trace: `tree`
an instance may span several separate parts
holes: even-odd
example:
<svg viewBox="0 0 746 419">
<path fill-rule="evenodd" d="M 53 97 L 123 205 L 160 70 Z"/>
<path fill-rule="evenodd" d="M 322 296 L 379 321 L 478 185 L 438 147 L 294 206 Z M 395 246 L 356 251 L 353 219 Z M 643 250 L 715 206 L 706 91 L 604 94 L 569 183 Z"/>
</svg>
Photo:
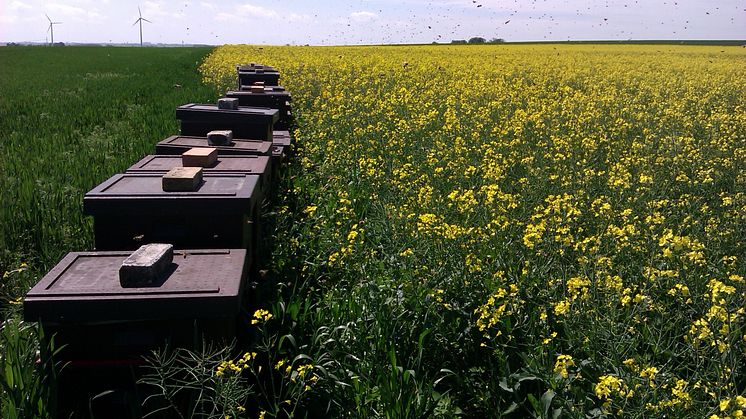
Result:
<svg viewBox="0 0 746 419">
<path fill-rule="evenodd" d="M 486 43 L 486 39 L 482 37 L 473 37 L 469 39 L 468 43 L 471 44 L 482 44 Z"/>
<path fill-rule="evenodd" d="M 492 38 L 489 42 L 490 44 L 494 44 L 503 43 L 506 41 L 502 38 Z"/>
</svg>

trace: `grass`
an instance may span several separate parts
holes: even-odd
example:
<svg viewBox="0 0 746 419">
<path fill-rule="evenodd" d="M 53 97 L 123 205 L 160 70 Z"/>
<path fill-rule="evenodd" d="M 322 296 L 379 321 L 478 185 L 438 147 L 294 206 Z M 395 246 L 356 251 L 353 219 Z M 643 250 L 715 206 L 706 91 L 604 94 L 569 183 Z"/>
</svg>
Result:
<svg viewBox="0 0 746 419">
<path fill-rule="evenodd" d="M 0 252 L 0 269 L 4 272 L 18 267 L 19 261 L 27 262 L 33 271 L 42 272 L 54 265 L 67 251 L 92 248 L 91 220 L 83 216 L 81 206 L 83 194 L 113 174 L 122 171 L 138 158 L 153 151 L 156 142 L 178 131 L 178 123 L 174 115 L 176 106 L 189 102 L 212 101 L 215 95 L 214 90 L 201 84 L 194 70 L 209 48 L 172 48 L 168 49 L 100 47 L 0 47 L 0 58 L 4 63 L 0 71 L 0 114 L 0 166 L 3 172 L 0 188 Z"/>
<path fill-rule="evenodd" d="M 20 321 L 20 301 L 25 292 L 68 251 L 92 249 L 92 220 L 82 215 L 82 199 L 85 192 L 112 175 L 125 169 L 144 155 L 152 153 L 156 142 L 179 131 L 174 108 L 184 103 L 214 100 L 214 88 L 202 84 L 195 69 L 210 48 L 180 48 L 54 47 L 2 47 L 0 53 L 0 150 L 0 270 L 4 273 L 0 289 L 0 307 L 3 317 L 0 351 L 3 355 L 2 375 L 7 385 L 2 393 L 3 417 L 21 417 L 40 416 L 45 413 L 41 382 L 49 382 L 49 377 L 40 376 L 33 363 L 37 344 L 35 327 Z"/>
</svg>

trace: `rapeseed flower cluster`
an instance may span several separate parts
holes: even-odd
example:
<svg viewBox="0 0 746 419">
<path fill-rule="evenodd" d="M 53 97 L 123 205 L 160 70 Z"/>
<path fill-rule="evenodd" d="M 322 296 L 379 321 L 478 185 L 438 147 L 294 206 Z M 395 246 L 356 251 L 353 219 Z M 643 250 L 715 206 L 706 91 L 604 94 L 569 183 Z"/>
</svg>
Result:
<svg viewBox="0 0 746 419">
<path fill-rule="evenodd" d="M 247 352 L 235 361 L 233 360 L 225 360 L 220 363 L 216 369 L 215 374 L 218 377 L 224 376 L 227 372 L 240 373 L 244 370 L 251 367 L 250 362 L 256 358 L 257 354 L 256 352 Z"/>
</svg>

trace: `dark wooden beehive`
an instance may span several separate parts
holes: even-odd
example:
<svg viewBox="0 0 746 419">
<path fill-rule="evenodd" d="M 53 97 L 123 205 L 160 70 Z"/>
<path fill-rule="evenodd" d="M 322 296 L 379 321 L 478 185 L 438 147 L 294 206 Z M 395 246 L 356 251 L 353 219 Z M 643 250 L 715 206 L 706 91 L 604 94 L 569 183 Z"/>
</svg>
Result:
<svg viewBox="0 0 746 419">
<path fill-rule="evenodd" d="M 276 91 L 271 87 L 264 87 L 263 92 L 259 93 L 250 90 L 230 91 L 226 92 L 225 96 L 229 98 L 237 98 L 239 101 L 239 106 L 260 107 L 265 107 L 279 110 L 279 119 L 275 125 L 275 129 L 287 130 L 292 120 L 291 103 L 291 95 L 286 91 Z"/>
<path fill-rule="evenodd" d="M 268 86 L 275 86 L 279 84 L 280 73 L 273 69 L 258 69 L 260 68 L 253 69 L 247 68 L 247 69 L 238 69 L 238 86 L 245 85 L 251 85 L 257 82 L 261 82 Z"/>
<path fill-rule="evenodd" d="M 177 107 L 176 116 L 181 122 L 181 134 L 188 136 L 206 136 L 208 132 L 216 130 L 232 130 L 234 138 L 240 138 L 267 141 L 272 141 L 272 128 L 279 118 L 279 111 L 275 109 L 258 107 L 238 107 L 238 109 L 219 109 L 217 105 L 192 103 Z"/>
<path fill-rule="evenodd" d="M 162 174 L 146 174 L 127 173 L 116 175 L 96 187 L 84 196 L 83 212 L 94 217 L 95 247 L 99 250 L 122 250 L 135 249 L 145 243 L 170 243 L 179 249 L 212 248 L 245 248 L 252 252 L 258 239 L 253 227 L 258 218 L 260 195 L 258 175 L 236 174 L 204 174 L 202 183 L 197 190 L 190 192 L 166 192 L 162 191 Z"/>
<path fill-rule="evenodd" d="M 235 328 L 247 280 L 247 251 L 243 249 L 217 250 L 175 251 L 173 261 L 159 282 L 147 287 L 135 288 L 123 288 L 119 280 L 119 269 L 122 263 L 131 253 L 123 251 L 97 252 L 74 252 L 67 255 L 28 292 L 24 300 L 24 318 L 28 321 L 39 321 L 44 328 L 46 337 L 54 335 L 56 348 L 61 348 L 60 359 L 84 361 L 88 360 L 122 358 L 132 359 L 167 342 L 180 346 L 190 347 L 195 337 L 230 342 L 235 336 Z"/>
</svg>

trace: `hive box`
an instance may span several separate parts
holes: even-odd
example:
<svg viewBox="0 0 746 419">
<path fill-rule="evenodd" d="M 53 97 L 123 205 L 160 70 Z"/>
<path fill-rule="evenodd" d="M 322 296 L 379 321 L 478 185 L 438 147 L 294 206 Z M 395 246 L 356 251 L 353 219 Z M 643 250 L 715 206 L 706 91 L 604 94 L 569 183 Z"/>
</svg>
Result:
<svg viewBox="0 0 746 419">
<path fill-rule="evenodd" d="M 259 176 L 259 182 L 258 186 L 264 198 L 268 195 L 271 183 L 272 170 L 270 156 L 248 155 L 221 155 L 215 160 L 211 166 L 202 168 L 204 174 L 246 174 Z M 182 157 L 175 155 L 148 155 L 126 170 L 127 173 L 140 173 L 163 174 L 175 167 L 179 167 L 182 163 Z M 197 150 L 201 148 L 194 148 L 191 150 Z"/>
<path fill-rule="evenodd" d="M 95 246 L 97 250 L 131 250 L 148 243 L 169 243 L 180 249 L 219 248 L 248 248 L 251 256 L 257 241 L 254 224 L 258 220 L 260 199 L 259 176 L 246 174 L 204 174 L 201 186 L 193 192 L 163 192 L 161 185 L 161 173 L 127 173 L 115 175 L 84 195 L 83 212 L 94 217 Z"/>
<path fill-rule="evenodd" d="M 156 349 L 180 347 L 200 351 L 203 343 L 221 347 L 237 339 L 246 339 L 245 332 L 248 321 L 241 308 L 248 294 L 247 250 L 237 249 L 176 251 L 160 283 L 143 288 L 124 288 L 120 285 L 119 268 L 132 252 L 81 252 L 68 254 L 28 292 L 24 300 L 24 320 L 40 322 L 46 339 L 53 337 L 56 351 L 52 360 L 65 367 L 56 376 L 57 392 L 50 396 L 56 400 L 58 417 L 76 417 L 72 413 L 89 412 L 97 417 L 114 418 L 142 417 L 132 407 L 141 406 L 153 389 L 135 385 L 142 370 L 134 367 L 143 364 L 143 356 Z M 41 347 L 49 345 L 48 339 Z"/>
<path fill-rule="evenodd" d="M 234 138 L 240 138 L 267 141 L 272 141 L 272 127 L 279 118 L 279 111 L 275 109 L 259 107 L 239 107 L 235 110 L 227 109 L 219 109 L 217 105 L 192 103 L 177 107 L 176 116 L 181 122 L 181 134 L 189 136 L 206 136 L 208 132 L 216 130 L 232 130 Z"/>
<path fill-rule="evenodd" d="M 272 180 L 276 179 L 279 174 L 279 169 L 285 156 L 285 150 L 283 146 L 274 144 L 268 141 L 263 141 L 240 139 L 234 139 L 233 144 L 222 146 L 211 146 L 206 137 L 186 136 L 172 136 L 157 143 L 156 148 L 156 154 L 163 155 L 179 155 L 191 148 L 198 147 L 215 147 L 218 151 L 218 156 L 231 155 L 262 155 L 271 157 L 270 164 L 272 172 Z"/>
<path fill-rule="evenodd" d="M 274 86 L 279 84 L 280 73 L 274 69 L 254 68 L 255 69 L 247 68 L 243 69 L 239 68 L 237 72 L 238 74 L 238 85 L 251 85 L 257 82 L 264 82 L 264 84 Z"/>
<path fill-rule="evenodd" d="M 133 358 L 162 345 L 167 341 L 178 346 L 191 346 L 197 333 L 209 339 L 229 341 L 235 337 L 236 325 L 247 281 L 247 251 L 242 249 L 174 251 L 174 257 L 159 284 L 143 287 L 124 287 L 120 284 L 119 269 L 132 252 L 127 251 L 95 252 L 70 252 L 26 294 L 23 304 L 24 320 L 41 322 L 47 337 L 54 333 L 56 348 L 63 347 L 59 357 L 66 360 L 87 360 L 117 357 Z"/>
<path fill-rule="evenodd" d="M 279 110 L 279 119 L 275 125 L 275 129 L 286 130 L 289 126 L 292 120 L 291 105 L 291 95 L 286 91 L 274 91 L 271 87 L 245 86 L 248 90 L 234 91 L 229 91 L 224 95 L 229 98 L 237 98 L 240 106 L 259 107 L 263 107 L 275 109 Z M 261 93 L 254 92 L 251 88 L 255 89 L 258 87 L 261 89 Z"/>
</svg>

